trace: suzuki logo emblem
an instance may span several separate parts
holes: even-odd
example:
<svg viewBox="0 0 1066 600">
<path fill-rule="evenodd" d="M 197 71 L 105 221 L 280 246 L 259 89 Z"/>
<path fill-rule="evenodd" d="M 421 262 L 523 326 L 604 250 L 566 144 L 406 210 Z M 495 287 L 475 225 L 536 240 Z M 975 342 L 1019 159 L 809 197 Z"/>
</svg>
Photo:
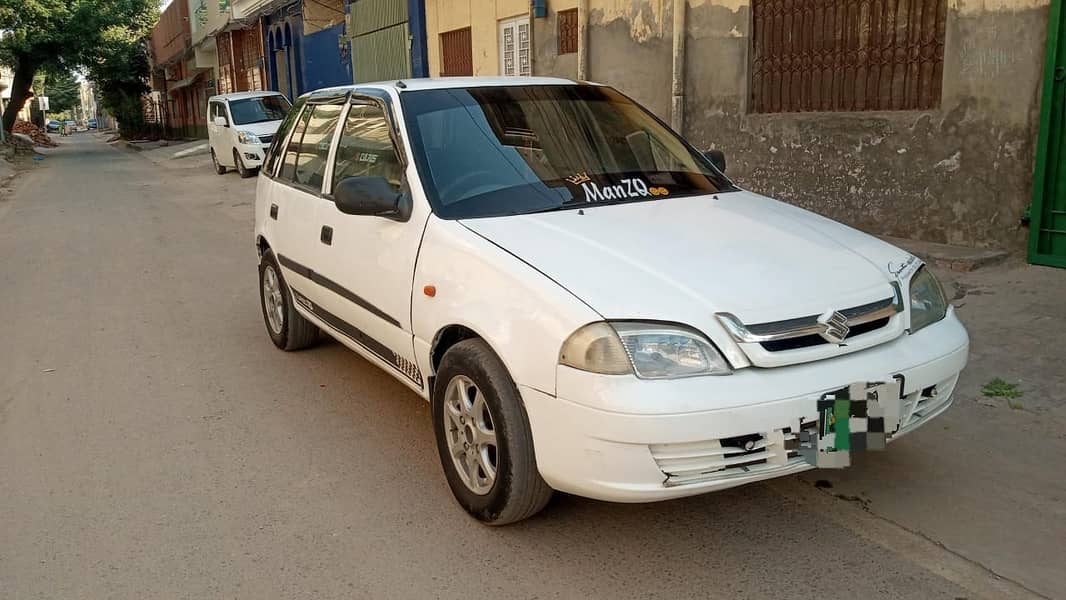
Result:
<svg viewBox="0 0 1066 600">
<path fill-rule="evenodd" d="M 829 310 L 818 318 L 818 323 L 825 329 L 820 335 L 826 340 L 831 343 L 839 343 L 845 339 L 850 332 L 847 317 L 839 311 Z"/>
</svg>

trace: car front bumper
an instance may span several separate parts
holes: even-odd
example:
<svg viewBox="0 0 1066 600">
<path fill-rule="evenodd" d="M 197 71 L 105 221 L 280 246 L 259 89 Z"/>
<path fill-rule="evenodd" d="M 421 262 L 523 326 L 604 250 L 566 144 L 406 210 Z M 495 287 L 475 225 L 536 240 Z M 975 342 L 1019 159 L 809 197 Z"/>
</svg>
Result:
<svg viewBox="0 0 1066 600">
<path fill-rule="evenodd" d="M 267 150 L 270 144 L 237 144 L 236 149 L 241 155 L 245 167 L 250 169 L 261 167 Z"/>
<path fill-rule="evenodd" d="M 876 382 L 902 376 L 901 427 L 887 440 L 891 443 L 949 408 L 960 370 L 966 365 L 969 342 L 965 330 L 952 311 L 944 320 L 921 331 L 866 350 L 817 362 L 769 369 L 745 368 L 729 376 L 650 381 L 628 376 L 603 376 L 559 366 L 557 397 L 526 386 L 519 386 L 530 419 L 538 467 L 546 482 L 555 489 L 587 497 L 616 502 L 647 502 L 699 494 L 808 470 L 813 467 L 781 443 L 797 421 L 817 416 L 816 403 L 823 393 L 857 382 Z M 740 457 L 726 457 L 721 448 L 739 438 L 761 438 L 766 447 Z M 700 464 L 714 465 L 702 471 Z"/>
</svg>

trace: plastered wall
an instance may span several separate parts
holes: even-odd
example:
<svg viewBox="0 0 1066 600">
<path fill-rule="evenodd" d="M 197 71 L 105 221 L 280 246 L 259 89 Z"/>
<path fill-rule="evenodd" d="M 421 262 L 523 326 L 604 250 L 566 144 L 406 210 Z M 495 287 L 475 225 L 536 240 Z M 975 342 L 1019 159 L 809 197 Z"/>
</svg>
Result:
<svg viewBox="0 0 1066 600">
<path fill-rule="evenodd" d="M 723 148 L 729 161 L 729 174 L 743 186 L 799 205 L 871 232 L 966 245 L 1021 250 L 1028 231 L 1018 223 L 1030 199 L 1048 14 L 1047 2 L 1040 0 L 949 1 L 947 8 L 943 87 L 939 109 L 890 112 L 751 114 L 748 109 L 751 12 L 747 0 L 692 0 L 687 10 L 684 101 L 685 133 L 697 146 Z M 589 79 L 613 85 L 669 120 L 671 94 L 673 1 L 669 0 L 589 0 Z M 573 7 L 575 1 L 549 2 L 549 18 L 535 20 L 534 75 L 576 76 L 576 55 L 557 56 L 555 11 Z"/>
</svg>

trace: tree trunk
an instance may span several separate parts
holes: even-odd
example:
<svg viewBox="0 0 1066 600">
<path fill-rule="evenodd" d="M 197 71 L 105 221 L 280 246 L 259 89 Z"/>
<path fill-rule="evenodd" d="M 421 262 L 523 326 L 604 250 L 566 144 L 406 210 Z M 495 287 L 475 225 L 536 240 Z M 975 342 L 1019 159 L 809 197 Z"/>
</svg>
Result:
<svg viewBox="0 0 1066 600">
<path fill-rule="evenodd" d="M 2 123 L 5 131 L 11 132 L 18 113 L 23 107 L 30 94 L 33 78 L 39 66 L 20 59 L 13 75 L 10 99 L 4 110 Z"/>
</svg>

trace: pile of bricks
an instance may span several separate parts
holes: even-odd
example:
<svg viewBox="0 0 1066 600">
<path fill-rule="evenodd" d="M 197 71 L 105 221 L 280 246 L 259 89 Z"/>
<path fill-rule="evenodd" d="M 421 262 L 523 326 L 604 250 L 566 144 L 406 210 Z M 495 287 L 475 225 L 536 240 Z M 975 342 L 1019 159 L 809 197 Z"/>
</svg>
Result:
<svg viewBox="0 0 1066 600">
<path fill-rule="evenodd" d="M 34 142 L 37 145 L 48 147 L 58 146 L 45 131 L 26 121 L 18 120 L 14 123 L 13 133 L 21 133 L 29 136 Z"/>
</svg>

